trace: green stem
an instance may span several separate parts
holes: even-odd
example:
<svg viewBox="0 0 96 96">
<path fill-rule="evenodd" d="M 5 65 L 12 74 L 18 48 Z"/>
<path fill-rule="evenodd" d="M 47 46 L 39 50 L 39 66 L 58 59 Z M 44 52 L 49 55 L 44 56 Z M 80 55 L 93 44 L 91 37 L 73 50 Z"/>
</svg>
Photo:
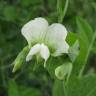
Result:
<svg viewBox="0 0 96 96">
<path fill-rule="evenodd" d="M 61 5 L 60 0 L 57 0 L 57 6 L 58 18 L 58 22 L 61 23 L 62 23 L 67 11 L 69 3 L 69 0 L 66 0 L 64 8 L 62 10 L 60 3 Z"/>
<path fill-rule="evenodd" d="M 61 82 L 63 83 L 64 94 L 66 96 L 67 96 L 66 88 L 66 84 L 65 80 Z"/>
<path fill-rule="evenodd" d="M 69 0 L 66 0 L 64 9 L 62 10 L 64 10 L 62 16 L 62 22 L 66 14 L 68 8 L 69 2 Z"/>
</svg>

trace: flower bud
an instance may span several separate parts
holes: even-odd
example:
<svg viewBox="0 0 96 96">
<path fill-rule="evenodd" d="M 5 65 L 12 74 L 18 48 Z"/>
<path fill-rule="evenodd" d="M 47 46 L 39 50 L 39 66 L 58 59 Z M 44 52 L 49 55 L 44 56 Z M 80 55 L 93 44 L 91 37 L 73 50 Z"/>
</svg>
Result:
<svg viewBox="0 0 96 96">
<path fill-rule="evenodd" d="M 26 59 L 26 55 L 28 54 L 29 50 L 28 46 L 24 47 L 23 49 L 19 54 L 13 63 L 14 64 L 13 71 L 11 72 L 16 72 L 18 68 L 19 69 L 20 68 Z"/>
<path fill-rule="evenodd" d="M 68 80 L 70 76 L 72 69 L 72 64 L 70 63 L 66 63 L 62 65 L 61 65 L 55 69 L 55 74 L 58 79 L 61 80 L 67 79 Z"/>
</svg>

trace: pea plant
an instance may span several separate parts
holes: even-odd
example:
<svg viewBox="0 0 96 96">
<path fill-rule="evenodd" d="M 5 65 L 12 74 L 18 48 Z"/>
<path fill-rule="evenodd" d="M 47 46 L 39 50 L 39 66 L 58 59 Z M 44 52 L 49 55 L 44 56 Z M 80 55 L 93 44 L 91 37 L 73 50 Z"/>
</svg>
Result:
<svg viewBox="0 0 96 96">
<path fill-rule="evenodd" d="M 26 39 L 27 43 L 27 44 L 19 54 L 13 63 L 14 64 L 13 71 L 14 72 L 15 72 L 22 67 L 25 62 L 28 63 L 32 62 L 33 66 L 33 69 L 38 70 L 42 65 L 45 71 L 46 70 L 50 76 L 50 78 L 54 81 L 52 87 L 52 96 L 96 96 L 96 76 L 95 72 L 93 72 L 86 70 L 86 65 L 87 63 L 91 52 L 93 52 L 95 53 L 93 49 L 96 37 L 96 31 L 94 31 L 92 27 L 81 17 L 77 16 L 76 19 L 76 32 L 72 32 L 62 23 L 65 19 L 65 15 L 66 15 L 69 3 L 69 0 L 66 0 L 65 5 L 61 2 L 64 0 L 57 0 L 57 8 L 58 18 L 57 22 L 55 22 L 51 24 L 48 23 L 48 20 L 42 17 L 36 17 L 35 19 L 31 20 L 22 27 L 21 32 L 22 36 Z M 27 64 L 27 66 L 30 66 L 30 64 Z"/>
</svg>

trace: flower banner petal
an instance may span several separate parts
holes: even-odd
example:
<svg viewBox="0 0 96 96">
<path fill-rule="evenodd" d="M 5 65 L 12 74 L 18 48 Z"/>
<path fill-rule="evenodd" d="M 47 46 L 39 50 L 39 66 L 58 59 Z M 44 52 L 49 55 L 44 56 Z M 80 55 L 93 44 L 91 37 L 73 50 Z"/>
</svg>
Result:
<svg viewBox="0 0 96 96">
<path fill-rule="evenodd" d="M 39 41 L 44 38 L 44 37 L 46 33 L 47 27 L 48 29 L 48 24 L 47 20 L 43 19 L 45 18 L 37 17 L 39 18 L 35 18 L 35 19 L 30 21 L 26 24 L 24 25 L 21 31 L 22 35 L 25 37 L 29 44 L 33 43 L 34 42 Z"/>
<path fill-rule="evenodd" d="M 58 51 L 55 53 L 59 53 L 59 54 L 62 53 L 67 53 L 68 51 L 69 46 L 68 45 L 65 41 L 67 35 L 67 31 L 65 27 L 61 24 L 57 23 L 52 24 L 51 26 L 49 26 L 46 36 L 45 41 L 52 47 L 54 47 L 55 51 Z M 58 54 L 57 54 L 57 55 L 58 55 Z"/>
</svg>

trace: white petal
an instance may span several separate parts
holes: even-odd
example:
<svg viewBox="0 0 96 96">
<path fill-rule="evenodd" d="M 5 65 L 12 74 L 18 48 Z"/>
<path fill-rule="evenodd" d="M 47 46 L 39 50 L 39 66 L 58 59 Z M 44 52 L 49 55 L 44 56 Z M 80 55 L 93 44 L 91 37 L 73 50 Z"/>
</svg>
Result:
<svg viewBox="0 0 96 96">
<path fill-rule="evenodd" d="M 49 50 L 47 46 L 43 44 L 41 44 L 41 48 L 40 53 L 41 57 L 45 60 L 44 67 L 46 63 L 46 62 L 50 55 L 50 54 Z"/>
<path fill-rule="evenodd" d="M 69 47 L 69 46 L 65 40 L 64 42 L 60 42 L 57 49 L 54 53 L 53 56 L 58 56 L 63 54 L 61 53 L 68 53 Z"/>
<path fill-rule="evenodd" d="M 30 61 L 31 60 L 33 55 L 38 54 L 36 53 L 40 52 L 40 46 L 42 45 L 39 44 L 37 44 L 33 46 L 30 50 L 26 58 L 26 61 Z"/>
<path fill-rule="evenodd" d="M 48 27 L 48 23 L 44 18 L 38 17 L 40 18 L 35 18 L 35 19 L 30 21 L 26 24 L 24 25 L 21 31 L 22 35 L 25 37 L 29 44 L 34 42 L 35 40 L 35 42 L 41 40 L 45 35 L 46 33 L 46 31 Z M 39 39 L 40 40 L 38 40 L 38 39 Z"/>
<path fill-rule="evenodd" d="M 67 53 L 68 51 L 69 46 L 68 45 L 65 41 L 67 35 L 67 31 L 65 27 L 61 24 L 57 23 L 54 24 L 51 24 L 53 25 L 49 26 L 48 31 L 46 35 L 46 40 L 45 38 L 46 41 L 50 46 L 55 48 L 57 54 L 58 53 L 60 53 L 56 55 L 58 55 L 62 53 Z"/>
</svg>

